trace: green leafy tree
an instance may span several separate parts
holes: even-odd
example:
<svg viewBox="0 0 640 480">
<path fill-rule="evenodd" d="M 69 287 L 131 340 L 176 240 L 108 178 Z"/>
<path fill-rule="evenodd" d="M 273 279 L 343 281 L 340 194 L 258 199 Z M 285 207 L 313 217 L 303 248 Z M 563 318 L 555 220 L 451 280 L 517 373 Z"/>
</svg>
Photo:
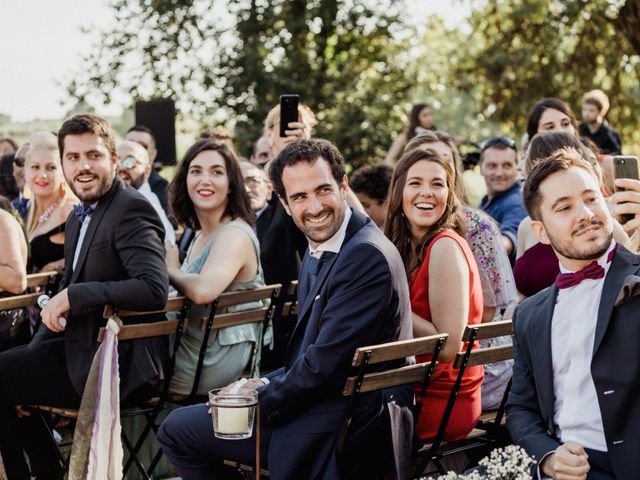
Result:
<svg viewBox="0 0 640 480">
<path fill-rule="evenodd" d="M 469 48 L 456 66 L 452 77 L 455 87 L 468 92 L 475 92 L 480 103 L 480 111 L 488 118 L 499 122 L 514 133 L 524 132 L 528 110 L 538 99 L 554 95 L 568 102 L 579 110 L 583 93 L 598 87 L 610 96 L 612 107 L 607 118 L 621 131 L 626 142 L 634 141 L 635 121 L 640 105 L 640 55 L 639 0 L 503 0 L 489 2 L 468 2 L 476 7 L 470 17 L 471 33 L 467 41 Z"/>
<path fill-rule="evenodd" d="M 390 0 L 201 0 L 111 0 L 116 17 L 115 28 L 102 31 L 100 42 L 85 60 L 86 67 L 69 82 L 67 90 L 77 100 L 109 102 L 115 95 L 136 100 L 161 96 L 175 99 L 180 110 L 210 123 L 234 122 L 236 142 L 241 152 L 249 152 L 252 142 L 259 137 L 266 114 L 278 101 L 281 93 L 299 93 L 303 102 L 314 110 L 318 117 L 317 135 L 334 141 L 354 167 L 383 156 L 389 143 L 389 133 L 400 120 L 396 105 L 405 99 L 412 85 L 406 76 L 401 58 L 411 33 L 401 18 L 403 2 Z"/>
</svg>

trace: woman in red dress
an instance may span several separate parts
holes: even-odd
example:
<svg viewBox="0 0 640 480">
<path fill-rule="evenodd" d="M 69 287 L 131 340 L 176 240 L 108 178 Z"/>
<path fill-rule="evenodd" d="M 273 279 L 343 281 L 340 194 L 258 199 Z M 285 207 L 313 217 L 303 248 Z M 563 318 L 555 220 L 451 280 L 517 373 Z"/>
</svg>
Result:
<svg viewBox="0 0 640 480">
<path fill-rule="evenodd" d="M 478 269 L 471 251 L 462 235 L 464 219 L 454 189 L 453 173 L 449 163 L 436 151 L 429 149 L 409 151 L 399 160 L 391 182 L 389 211 L 384 231 L 401 253 L 408 275 L 413 316 L 413 337 L 447 333 L 449 338 L 439 357 L 439 365 L 424 396 L 418 426 L 420 437 L 426 441 L 435 437 L 450 393 L 456 378 L 458 370 L 452 368 L 452 362 L 462 347 L 461 338 L 466 325 L 481 323 L 483 310 L 482 291 Z M 483 376 L 482 365 L 466 369 L 455 405 L 445 432 L 445 440 L 457 440 L 465 437 L 474 427 L 481 413 L 480 393 Z"/>
</svg>

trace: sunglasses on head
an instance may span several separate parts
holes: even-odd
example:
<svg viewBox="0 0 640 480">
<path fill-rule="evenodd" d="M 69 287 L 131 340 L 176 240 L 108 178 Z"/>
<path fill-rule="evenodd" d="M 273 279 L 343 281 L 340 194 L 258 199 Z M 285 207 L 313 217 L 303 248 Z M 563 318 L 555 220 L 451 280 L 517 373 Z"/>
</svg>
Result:
<svg viewBox="0 0 640 480">
<path fill-rule="evenodd" d="M 120 168 L 128 170 L 134 168 L 137 164 L 143 165 L 141 164 L 145 163 L 139 160 L 135 157 L 131 155 L 130 155 L 123 158 L 125 159 L 120 159 L 118 162 L 118 168 Z"/>
<path fill-rule="evenodd" d="M 24 167 L 26 159 L 24 158 L 26 157 L 15 157 L 14 160 L 15 165 L 16 165 L 19 167 Z"/>
<path fill-rule="evenodd" d="M 480 145 L 481 151 L 485 151 L 487 149 L 496 145 L 503 145 L 516 151 L 516 144 L 514 140 L 509 137 L 505 136 L 496 136 L 490 138 L 486 140 Z"/>
</svg>

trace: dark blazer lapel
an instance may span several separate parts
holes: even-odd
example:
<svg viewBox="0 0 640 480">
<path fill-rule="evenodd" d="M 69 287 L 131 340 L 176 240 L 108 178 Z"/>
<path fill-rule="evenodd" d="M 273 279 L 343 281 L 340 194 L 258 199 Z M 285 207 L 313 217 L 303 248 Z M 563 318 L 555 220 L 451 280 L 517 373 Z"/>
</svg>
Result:
<svg viewBox="0 0 640 480">
<path fill-rule="evenodd" d="M 303 305 L 298 314 L 298 324 L 300 324 L 302 319 L 304 318 L 312 304 L 315 297 L 320 290 L 340 253 L 339 253 L 323 263 L 312 289 L 307 296 Z M 368 217 L 365 216 L 358 211 L 352 210 L 352 215 L 347 226 L 343 243 L 340 251 L 342 251 L 357 231 L 368 221 Z"/>
<path fill-rule="evenodd" d="M 638 269 L 640 262 L 640 258 L 619 244 L 605 280 L 599 305 L 592 358 L 598 349 L 602 341 L 608 326 L 614 306 L 615 301 L 622 287 L 627 276 L 634 274 Z"/>
<path fill-rule="evenodd" d="M 77 263 L 70 280 L 70 284 L 76 281 L 79 274 L 86 259 L 87 253 L 101 221 L 117 191 L 122 187 L 121 181 L 116 177 L 111 188 L 107 194 L 99 200 L 96 208 L 91 217 L 81 248 Z"/>
<path fill-rule="evenodd" d="M 553 372 L 552 359 L 551 336 L 552 321 L 558 293 L 558 289 L 554 284 L 546 291 L 546 297 L 540 305 L 538 321 L 535 311 L 530 318 L 529 326 L 532 343 L 532 349 L 535 349 L 537 354 L 533 355 L 534 369 L 540 373 L 536 377 L 536 381 L 539 385 L 540 394 L 537 396 L 542 400 L 541 411 L 545 417 L 549 419 L 552 425 L 555 401 L 555 397 L 553 383 Z"/>
<path fill-rule="evenodd" d="M 64 279 L 61 283 L 61 287 L 67 286 L 69 285 L 73 269 L 73 259 L 79 235 L 80 227 L 80 222 L 73 211 L 69 216 L 65 228 L 65 244 L 64 248 L 65 258 L 65 266 Z"/>
</svg>

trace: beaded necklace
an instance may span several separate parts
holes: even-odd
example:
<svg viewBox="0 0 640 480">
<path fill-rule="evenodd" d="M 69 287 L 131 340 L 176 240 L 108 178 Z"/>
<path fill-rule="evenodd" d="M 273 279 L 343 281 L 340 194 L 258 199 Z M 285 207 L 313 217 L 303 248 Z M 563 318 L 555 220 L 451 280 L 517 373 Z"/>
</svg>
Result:
<svg viewBox="0 0 640 480">
<path fill-rule="evenodd" d="M 60 203 L 60 199 L 47 208 L 38 218 L 37 222 L 40 224 L 44 223 L 58 207 Z"/>
</svg>

